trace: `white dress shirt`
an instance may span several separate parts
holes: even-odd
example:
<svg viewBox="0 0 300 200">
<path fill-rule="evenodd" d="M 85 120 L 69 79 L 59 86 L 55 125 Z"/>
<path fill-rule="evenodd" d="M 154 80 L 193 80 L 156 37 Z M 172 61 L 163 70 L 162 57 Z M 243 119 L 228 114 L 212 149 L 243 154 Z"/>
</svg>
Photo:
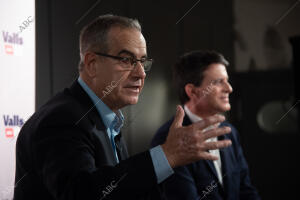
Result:
<svg viewBox="0 0 300 200">
<path fill-rule="evenodd" d="M 218 178 L 220 183 L 223 184 L 223 180 L 221 166 L 222 168 L 221 162 L 220 153 L 219 149 L 215 150 L 209 150 L 210 153 L 218 157 L 219 157 L 219 159 L 214 161 L 213 162 L 214 165 L 217 173 Z M 184 107 L 185 112 L 190 119 L 192 123 L 198 122 L 198 121 L 202 120 L 202 118 L 191 112 L 185 104 Z M 203 130 L 204 132 L 209 130 L 213 128 L 215 126 L 219 126 L 220 123 L 219 123 L 215 125 L 212 125 Z M 213 138 L 211 138 L 206 141 L 208 142 L 212 142 L 217 141 L 217 137 Z"/>
</svg>

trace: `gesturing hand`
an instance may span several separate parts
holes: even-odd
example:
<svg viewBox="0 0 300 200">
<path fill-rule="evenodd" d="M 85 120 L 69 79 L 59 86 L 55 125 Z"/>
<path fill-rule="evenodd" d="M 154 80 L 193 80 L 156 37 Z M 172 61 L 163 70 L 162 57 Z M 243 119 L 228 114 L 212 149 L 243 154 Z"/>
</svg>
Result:
<svg viewBox="0 0 300 200">
<path fill-rule="evenodd" d="M 207 152 L 210 150 L 219 149 L 231 145 L 231 140 L 226 140 L 211 142 L 205 141 L 210 138 L 217 137 L 225 134 L 231 132 L 230 127 L 215 127 L 209 130 L 204 132 L 203 130 L 209 126 L 219 123 L 225 120 L 225 117 L 221 115 L 215 115 L 204 119 L 196 123 L 194 123 L 188 126 L 182 126 L 184 115 L 184 111 L 181 106 L 177 106 L 176 116 L 175 114 L 174 120 L 171 126 L 165 143 L 161 145 L 168 160 L 171 167 L 181 166 L 197 161 L 201 159 L 210 160 L 216 160 L 219 158 Z"/>
</svg>

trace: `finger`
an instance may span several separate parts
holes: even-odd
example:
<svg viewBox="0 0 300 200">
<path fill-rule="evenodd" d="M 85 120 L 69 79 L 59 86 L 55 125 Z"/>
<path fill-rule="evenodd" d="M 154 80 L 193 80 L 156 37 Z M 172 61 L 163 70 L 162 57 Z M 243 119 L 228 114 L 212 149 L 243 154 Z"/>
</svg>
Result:
<svg viewBox="0 0 300 200">
<path fill-rule="evenodd" d="M 220 159 L 216 156 L 208 152 L 201 152 L 200 158 L 198 159 L 205 160 L 213 160 L 211 161 L 216 160 Z"/>
<path fill-rule="evenodd" d="M 171 126 L 174 128 L 177 128 L 182 127 L 182 124 L 184 116 L 184 112 L 183 108 L 179 105 L 177 105 L 176 112 L 176 116 L 175 114 L 174 120 Z"/>
<path fill-rule="evenodd" d="M 191 125 L 197 130 L 202 130 L 208 127 L 217 123 L 220 123 L 224 121 L 225 119 L 225 117 L 221 115 L 216 115 L 209 117 L 202 120 Z"/>
<path fill-rule="evenodd" d="M 227 126 L 223 126 L 223 127 L 216 128 L 206 131 L 203 133 L 202 133 L 204 137 L 205 140 L 207 140 L 207 139 L 216 137 L 227 134 L 231 132 L 231 128 Z"/>
<path fill-rule="evenodd" d="M 203 148 L 206 150 L 214 150 L 228 147 L 229 146 L 232 144 L 231 140 L 220 140 L 222 141 L 210 142 L 205 142 L 207 143 L 203 144 Z"/>
</svg>

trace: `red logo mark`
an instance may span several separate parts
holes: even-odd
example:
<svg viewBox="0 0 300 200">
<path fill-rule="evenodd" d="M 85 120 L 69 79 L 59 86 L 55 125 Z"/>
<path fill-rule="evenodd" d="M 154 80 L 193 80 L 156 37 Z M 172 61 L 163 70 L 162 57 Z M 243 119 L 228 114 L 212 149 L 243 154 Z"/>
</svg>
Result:
<svg viewBox="0 0 300 200">
<path fill-rule="evenodd" d="M 13 128 L 5 128 L 5 135 L 7 138 L 11 138 L 14 137 L 14 132 Z"/>
<path fill-rule="evenodd" d="M 13 46 L 11 45 L 5 44 L 5 50 L 6 54 L 14 55 L 13 54 Z"/>
</svg>

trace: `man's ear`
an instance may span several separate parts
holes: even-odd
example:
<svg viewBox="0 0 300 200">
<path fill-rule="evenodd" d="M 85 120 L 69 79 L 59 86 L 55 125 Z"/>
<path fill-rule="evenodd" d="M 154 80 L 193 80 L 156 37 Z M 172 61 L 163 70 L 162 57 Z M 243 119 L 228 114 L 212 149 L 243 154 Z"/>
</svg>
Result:
<svg viewBox="0 0 300 200">
<path fill-rule="evenodd" d="M 196 98 L 195 97 L 196 93 L 195 95 L 195 88 L 194 90 L 195 86 L 193 84 L 189 83 L 187 84 L 186 84 L 184 88 L 186 93 L 189 98 L 190 99 Z"/>
<path fill-rule="evenodd" d="M 185 87 L 185 91 L 187 95 L 189 98 L 190 99 L 201 98 L 202 94 L 203 95 L 201 91 L 203 90 L 193 84 L 189 83 L 190 84 L 186 84 Z"/>
<path fill-rule="evenodd" d="M 96 69 L 97 65 L 96 60 L 96 55 L 94 53 L 90 52 L 86 52 L 84 55 L 84 69 L 88 75 L 89 76 L 92 78 L 96 76 Z"/>
</svg>

